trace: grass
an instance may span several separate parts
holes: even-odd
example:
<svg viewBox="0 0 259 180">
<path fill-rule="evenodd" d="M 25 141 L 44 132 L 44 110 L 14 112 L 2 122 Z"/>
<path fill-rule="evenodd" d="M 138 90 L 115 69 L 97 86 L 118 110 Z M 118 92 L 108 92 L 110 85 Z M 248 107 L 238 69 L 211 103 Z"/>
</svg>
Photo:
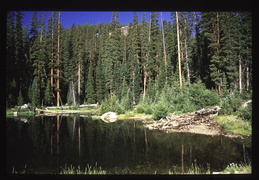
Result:
<svg viewBox="0 0 259 180">
<path fill-rule="evenodd" d="M 143 113 L 138 113 L 134 111 L 128 111 L 124 114 L 120 114 L 118 115 L 118 119 L 121 120 L 130 118 L 134 117 L 138 118 L 136 117 L 143 117 L 150 116 Z"/>
<path fill-rule="evenodd" d="M 213 172 L 210 170 L 210 166 L 211 165 L 207 164 L 207 169 L 201 168 L 203 167 L 197 166 L 197 164 L 195 160 L 193 164 L 192 162 L 192 165 L 188 170 L 183 173 L 181 171 L 179 167 L 174 167 L 172 172 L 170 169 L 168 173 L 169 175 L 174 174 L 182 174 L 186 175 L 191 174 L 251 174 L 252 172 L 252 168 L 251 164 L 246 165 L 242 164 L 230 163 L 223 171 L 217 172 Z"/>
<path fill-rule="evenodd" d="M 241 119 L 236 116 L 232 115 L 219 115 L 221 116 L 217 116 L 213 117 L 216 123 L 224 127 L 226 132 L 247 136 L 252 134 L 252 130 L 251 123 L 247 121 L 245 121 Z"/>
<path fill-rule="evenodd" d="M 26 116 L 30 116 L 35 114 L 34 111 L 23 110 L 19 109 L 6 109 L 6 116 L 13 116 L 15 111 L 16 113 L 17 111 L 17 116 L 20 115 Z"/>
<path fill-rule="evenodd" d="M 252 172 L 252 168 L 251 164 L 246 165 L 242 164 L 230 163 L 223 171 L 219 172 L 215 172 L 212 174 L 251 174 Z"/>
<path fill-rule="evenodd" d="M 79 165 L 76 167 L 75 167 L 71 165 L 68 167 L 63 168 L 60 174 L 64 174 L 68 175 L 66 174 L 79 175 L 98 175 L 96 174 L 101 175 L 106 174 L 106 171 L 101 169 L 101 167 L 98 168 L 97 165 L 93 167 L 88 164 L 87 165 L 84 170 L 80 168 L 80 165 Z"/>
<path fill-rule="evenodd" d="M 169 170 L 168 174 L 170 175 L 173 174 L 182 174 L 186 175 L 191 174 L 211 174 L 210 168 L 210 164 L 207 163 L 207 167 L 206 169 L 197 165 L 197 162 L 195 158 L 194 162 L 191 167 L 186 170 L 188 171 L 182 172 L 181 173 L 181 168 L 176 166 L 177 167 L 173 167 L 173 171 Z"/>
</svg>

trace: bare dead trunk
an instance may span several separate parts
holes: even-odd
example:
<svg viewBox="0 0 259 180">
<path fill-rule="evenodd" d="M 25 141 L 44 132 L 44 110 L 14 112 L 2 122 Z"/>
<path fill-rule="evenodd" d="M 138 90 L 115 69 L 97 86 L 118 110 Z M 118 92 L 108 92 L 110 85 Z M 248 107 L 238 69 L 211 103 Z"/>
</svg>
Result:
<svg viewBox="0 0 259 180">
<path fill-rule="evenodd" d="M 177 31 L 177 38 L 178 52 L 178 65 L 179 75 L 180 89 L 182 89 L 182 84 L 181 69 L 181 56 L 180 58 L 181 54 L 180 51 L 181 53 L 180 44 L 179 31 L 179 27 L 178 16 L 178 12 L 176 12 L 176 17 Z"/>
<path fill-rule="evenodd" d="M 163 45 L 164 61 L 164 64 L 167 65 L 167 60 L 166 51 L 165 42 L 164 31 L 162 17 L 162 11 L 161 14 L 161 19 L 162 31 Z"/>
</svg>

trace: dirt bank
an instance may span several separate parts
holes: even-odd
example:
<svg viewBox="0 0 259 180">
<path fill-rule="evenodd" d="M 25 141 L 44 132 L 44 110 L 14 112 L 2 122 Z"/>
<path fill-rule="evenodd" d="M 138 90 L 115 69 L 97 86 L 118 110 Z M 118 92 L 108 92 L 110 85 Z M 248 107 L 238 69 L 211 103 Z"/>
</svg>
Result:
<svg viewBox="0 0 259 180">
<path fill-rule="evenodd" d="M 143 120 L 143 126 L 151 130 L 155 130 L 155 129 L 163 131 L 167 133 L 179 132 L 183 132 L 201 134 L 214 136 L 218 135 L 222 135 L 233 138 L 244 138 L 244 136 L 235 134 L 227 133 L 225 132 L 223 127 L 219 125 L 212 119 L 211 118 L 212 116 L 216 116 L 218 112 L 221 109 L 218 107 L 214 107 L 212 108 L 199 110 L 192 113 L 186 113 L 179 116 L 174 115 L 163 118 L 157 121 L 147 121 Z"/>
</svg>

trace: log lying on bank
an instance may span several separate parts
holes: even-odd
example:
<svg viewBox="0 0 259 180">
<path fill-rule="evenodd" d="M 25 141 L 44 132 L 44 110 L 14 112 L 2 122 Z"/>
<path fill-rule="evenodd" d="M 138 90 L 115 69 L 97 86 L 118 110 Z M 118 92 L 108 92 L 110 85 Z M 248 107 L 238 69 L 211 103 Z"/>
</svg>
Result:
<svg viewBox="0 0 259 180">
<path fill-rule="evenodd" d="M 156 129 L 168 132 L 186 132 L 205 131 L 203 132 L 198 132 L 196 133 L 202 134 L 206 134 L 206 132 L 211 135 L 216 133 L 220 133 L 222 128 L 222 127 L 215 123 L 214 120 L 210 119 L 211 116 L 217 115 L 221 108 L 217 106 L 214 106 L 216 107 L 206 109 L 202 109 L 191 113 L 186 113 L 178 116 L 174 115 L 173 115 L 159 119 L 161 120 L 155 121 L 150 121 L 144 122 L 144 127 L 145 127 L 151 130 Z M 214 130 L 214 132 L 209 132 L 207 131 L 212 131 L 210 130 Z"/>
<path fill-rule="evenodd" d="M 195 114 L 200 115 L 204 115 L 217 114 L 221 108 L 219 106 L 215 106 L 215 107 L 207 109 L 204 109 L 204 108 L 200 110 L 196 111 L 195 110 Z"/>
<path fill-rule="evenodd" d="M 99 105 L 99 103 L 95 103 L 97 104 L 90 104 L 82 105 L 84 104 L 80 105 L 79 104 L 79 108 L 88 107 L 98 107 Z"/>
</svg>

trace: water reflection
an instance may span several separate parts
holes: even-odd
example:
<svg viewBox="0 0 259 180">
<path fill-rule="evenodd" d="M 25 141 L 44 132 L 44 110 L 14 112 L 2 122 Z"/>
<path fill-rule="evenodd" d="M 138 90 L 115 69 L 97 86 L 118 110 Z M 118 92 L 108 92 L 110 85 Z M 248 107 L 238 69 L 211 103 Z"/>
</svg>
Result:
<svg viewBox="0 0 259 180">
<path fill-rule="evenodd" d="M 175 133 L 169 134 L 159 131 L 151 131 L 142 127 L 142 123 L 130 120 L 126 121 L 117 121 L 113 123 L 106 123 L 101 120 L 94 120 L 90 117 L 80 117 L 76 114 L 69 116 L 52 116 L 28 117 L 26 123 L 18 118 L 7 118 L 6 124 L 7 128 L 7 169 L 10 173 L 12 168 L 21 169 L 27 164 L 27 173 L 59 173 L 63 166 L 72 164 L 72 165 L 84 167 L 89 164 L 94 166 L 96 163 L 109 173 L 146 173 L 150 174 L 157 173 L 166 173 L 174 167 L 178 167 L 180 171 L 185 171 L 196 161 L 198 165 L 206 168 L 209 162 L 211 170 L 217 171 L 221 170 L 231 163 L 251 162 L 251 137 L 243 140 L 237 139 L 232 139 L 220 136 L 213 137 L 209 136 L 184 133 Z"/>
</svg>

